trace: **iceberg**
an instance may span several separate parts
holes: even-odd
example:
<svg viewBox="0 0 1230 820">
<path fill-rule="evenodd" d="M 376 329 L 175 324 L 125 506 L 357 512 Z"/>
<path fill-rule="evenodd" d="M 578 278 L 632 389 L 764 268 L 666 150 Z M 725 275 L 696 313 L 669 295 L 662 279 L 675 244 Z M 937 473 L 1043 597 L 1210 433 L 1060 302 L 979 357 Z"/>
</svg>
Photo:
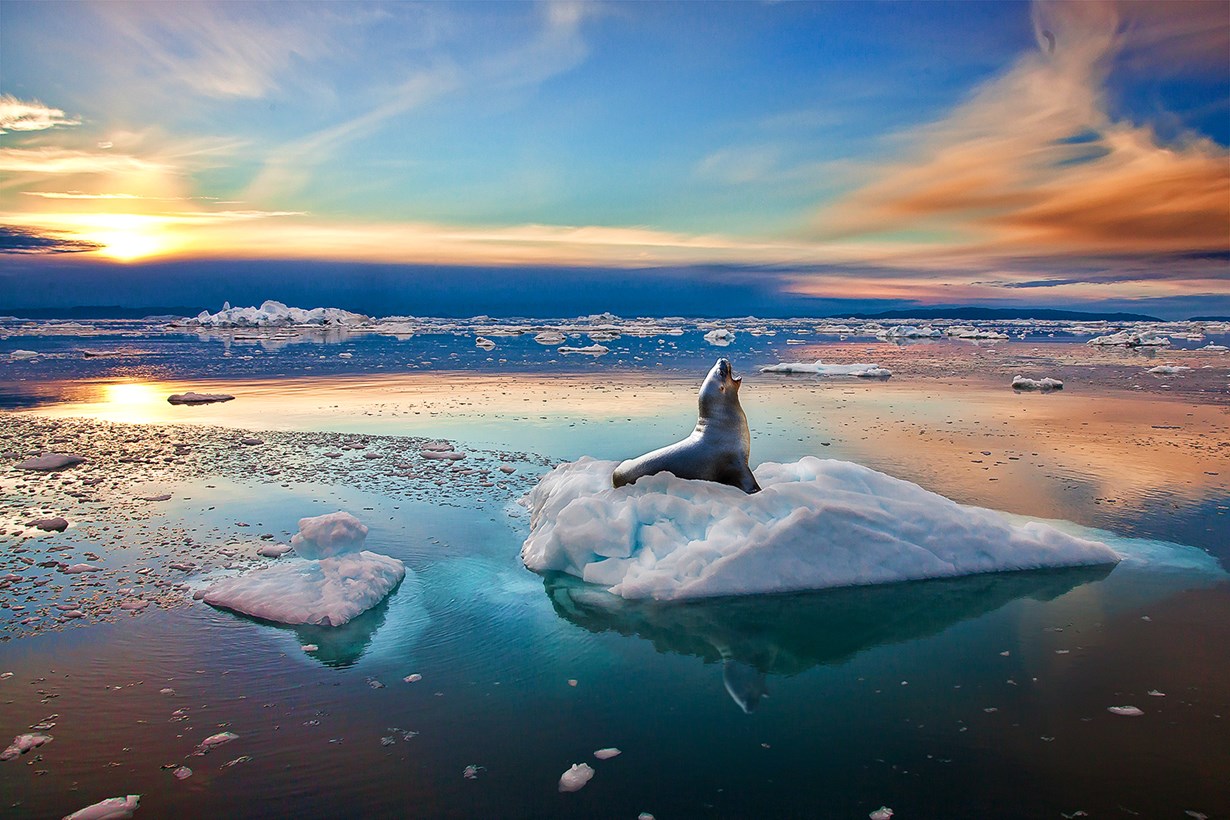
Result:
<svg viewBox="0 0 1230 820">
<path fill-rule="evenodd" d="M 337 512 L 299 520 L 299 532 L 291 540 L 298 558 L 282 559 L 273 565 L 216 581 L 204 590 L 203 598 L 207 604 L 265 620 L 292 625 L 341 626 L 380 603 L 405 577 L 406 571 L 402 562 L 394 558 L 361 549 L 368 529 L 349 513 Z"/>
<path fill-rule="evenodd" d="M 1018 375 L 1013 378 L 1010 386 L 1015 390 L 1038 390 L 1043 391 L 1058 390 L 1062 390 L 1064 385 L 1062 380 L 1047 377 L 1037 380 L 1024 377 Z"/>
<path fill-rule="evenodd" d="M 680 479 L 666 472 L 644 477 L 631 485 L 612 489 L 609 479 L 617 463 L 586 458 L 554 468 L 521 502 L 531 510 L 531 530 L 521 549 L 522 562 L 534 572 L 565 572 L 625 598 L 669 600 L 796 591 L 959 576 L 991 572 L 1118 563 L 1121 556 L 1105 544 L 1073 536 L 1041 522 L 1016 523 L 997 511 L 962 505 L 915 485 L 850 462 L 806 457 L 790 464 L 764 463 L 754 473 L 763 491 L 752 495 L 719 483 Z"/>
<path fill-rule="evenodd" d="M 313 326 L 346 326 L 362 324 L 368 321 L 368 316 L 333 307 L 308 309 L 289 307 L 283 303 L 267 299 L 260 307 L 250 307 L 232 308 L 228 301 L 220 312 L 212 314 L 204 310 L 194 318 L 186 320 L 185 324 L 203 327 L 230 328 Z"/>
</svg>

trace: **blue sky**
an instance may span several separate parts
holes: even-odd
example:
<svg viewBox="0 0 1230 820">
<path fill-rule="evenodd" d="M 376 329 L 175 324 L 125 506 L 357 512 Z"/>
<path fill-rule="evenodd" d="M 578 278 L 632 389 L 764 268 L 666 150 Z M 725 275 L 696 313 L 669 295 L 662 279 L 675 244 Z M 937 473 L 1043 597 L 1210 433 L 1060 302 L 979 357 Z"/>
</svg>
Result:
<svg viewBox="0 0 1230 820">
<path fill-rule="evenodd" d="M 508 293 L 555 277 L 562 292 L 593 280 L 659 288 L 662 312 L 710 271 L 738 269 L 779 312 L 828 304 L 1114 305 L 1181 314 L 1193 303 L 1230 311 L 1230 8 L 1224 3 L 223 3 L 0 3 L 0 246 L 11 263 L 0 277 L 0 303 L 13 307 L 71 277 L 77 298 L 108 304 L 155 293 L 139 270 L 156 264 L 169 295 L 189 280 L 209 300 L 208 278 L 233 268 L 286 290 L 308 299 L 328 271 L 404 268 L 406 288 L 449 268 L 486 270 Z M 457 275 L 454 314 L 476 295 L 472 277 Z M 304 278 L 290 289 L 281 270 L 298 259 Z"/>
</svg>

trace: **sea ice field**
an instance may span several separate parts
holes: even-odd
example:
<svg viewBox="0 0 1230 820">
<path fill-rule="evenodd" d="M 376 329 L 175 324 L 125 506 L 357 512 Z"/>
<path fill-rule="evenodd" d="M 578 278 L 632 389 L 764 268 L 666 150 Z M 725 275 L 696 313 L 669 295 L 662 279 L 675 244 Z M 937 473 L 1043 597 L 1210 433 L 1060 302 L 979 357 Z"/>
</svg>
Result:
<svg viewBox="0 0 1230 820">
<path fill-rule="evenodd" d="M 1230 808 L 1230 324 L 1213 322 L 1147 323 L 624 318 L 608 314 L 567 319 L 374 319 L 334 309 L 300 310 L 273 302 L 180 319 L 39 321 L 0 317 L 0 816 L 59 818 L 109 800 L 94 816 L 138 817 L 849 818 L 1227 817 Z M 616 462 L 684 438 L 696 422 L 698 385 L 719 356 L 738 371 L 760 493 L 658 475 L 614 491 L 603 476 Z"/>
</svg>

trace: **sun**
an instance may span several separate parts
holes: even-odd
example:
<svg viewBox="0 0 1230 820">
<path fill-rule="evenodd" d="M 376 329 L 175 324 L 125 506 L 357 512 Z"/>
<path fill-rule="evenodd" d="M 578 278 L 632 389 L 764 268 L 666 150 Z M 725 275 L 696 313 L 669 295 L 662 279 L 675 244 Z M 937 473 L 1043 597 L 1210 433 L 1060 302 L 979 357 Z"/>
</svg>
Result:
<svg viewBox="0 0 1230 820">
<path fill-rule="evenodd" d="M 158 254 L 165 247 L 158 237 L 151 234 L 134 231 L 119 231 L 92 235 L 90 239 L 99 243 L 103 246 L 98 252 L 118 261 L 127 262 Z"/>
<path fill-rule="evenodd" d="M 135 261 L 167 252 L 172 244 L 164 223 L 155 217 L 131 214 L 100 214 L 87 217 L 80 226 L 80 238 L 96 243 L 101 246 L 98 250 L 99 254 L 121 262 Z"/>
</svg>

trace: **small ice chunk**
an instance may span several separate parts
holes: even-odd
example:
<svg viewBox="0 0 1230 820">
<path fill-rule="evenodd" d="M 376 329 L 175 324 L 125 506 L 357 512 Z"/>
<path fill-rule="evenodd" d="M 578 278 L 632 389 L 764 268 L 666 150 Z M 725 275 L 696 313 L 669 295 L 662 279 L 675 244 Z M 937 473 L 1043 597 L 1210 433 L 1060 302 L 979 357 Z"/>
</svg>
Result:
<svg viewBox="0 0 1230 820">
<path fill-rule="evenodd" d="M 192 776 L 193 772 L 189 767 L 182 765 L 173 770 L 173 774 L 177 779 L 182 780 Z"/>
<path fill-rule="evenodd" d="M 260 445 L 264 443 L 262 439 L 254 437 L 245 437 L 240 439 L 240 443 L 245 445 L 252 446 Z"/>
<path fill-rule="evenodd" d="M 489 351 L 495 348 L 496 346 L 495 342 L 488 338 L 480 336 L 476 340 L 476 347 Z"/>
<path fill-rule="evenodd" d="M 62 470 L 76 465 L 85 461 L 86 457 L 78 455 L 49 452 L 36 457 L 30 458 L 16 465 L 18 469 L 48 472 Z"/>
<path fill-rule="evenodd" d="M 0 753 L 0 761 L 6 761 L 19 756 L 52 741 L 53 737 L 47 734 L 35 733 L 17 735 L 11 744 Z"/>
<path fill-rule="evenodd" d="M 301 646 L 301 650 L 306 653 L 315 652 L 319 650 L 319 646 L 316 644 L 312 644 L 308 643 Z"/>
<path fill-rule="evenodd" d="M 1110 706 L 1107 710 L 1113 714 L 1124 716 L 1141 716 L 1144 714 L 1143 710 L 1131 705 L 1124 705 L 1122 706 Z"/>
<path fill-rule="evenodd" d="M 66 574 L 76 574 L 98 572 L 102 571 L 102 568 L 86 563 L 80 563 L 69 566 L 62 571 Z"/>
<path fill-rule="evenodd" d="M 169 396 L 167 400 L 169 404 L 181 405 L 204 404 L 230 401 L 234 399 L 234 395 L 224 394 L 199 393 L 190 391 L 180 394 L 173 394 Z"/>
<path fill-rule="evenodd" d="M 39 352 L 22 349 L 18 349 L 11 351 L 9 355 L 11 360 L 27 360 L 32 359 L 38 356 Z"/>
<path fill-rule="evenodd" d="M 122 797 L 112 797 L 86 807 L 66 816 L 63 820 L 125 820 L 125 818 L 131 818 L 138 807 L 140 796 L 135 794 Z"/>
<path fill-rule="evenodd" d="M 580 347 L 570 346 L 564 346 L 557 348 L 557 352 L 564 354 L 579 354 L 597 356 L 604 355 L 609 352 L 609 348 L 599 344 L 592 344 L 592 345 Z"/>
<path fill-rule="evenodd" d="M 237 734 L 228 731 L 224 731 L 210 736 L 203 740 L 193 752 L 197 755 L 204 755 L 215 748 L 238 738 Z"/>
<path fill-rule="evenodd" d="M 479 772 L 485 770 L 485 767 L 473 764 L 470 764 L 465 767 L 463 771 L 463 777 L 466 779 L 474 780 L 478 778 Z"/>
<path fill-rule="evenodd" d="M 893 810 L 885 805 L 869 813 L 869 820 L 891 820 L 894 814 Z"/>
<path fill-rule="evenodd" d="M 40 518 L 29 521 L 26 525 L 47 532 L 62 532 L 66 530 L 69 522 L 64 517 L 51 517 L 49 518 Z"/>
<path fill-rule="evenodd" d="M 418 682 L 422 680 L 422 675 L 417 673 L 413 673 L 403 678 L 403 682 L 411 683 Z"/>
<path fill-rule="evenodd" d="M 1147 696 L 1160 697 L 1165 697 L 1165 693 L 1162 692 L 1156 689 L 1152 689 L 1147 692 Z"/>
<path fill-rule="evenodd" d="M 1039 380 L 1027 378 L 1017 375 L 1012 380 L 1011 387 L 1015 390 L 1039 390 L 1044 392 L 1052 390 L 1062 390 L 1064 385 L 1062 381 L 1054 378 L 1046 377 Z"/>
<path fill-rule="evenodd" d="M 615 757 L 621 754 L 621 750 L 614 747 L 608 747 L 595 751 L 594 755 L 597 759 L 604 760 Z"/>
<path fill-rule="evenodd" d="M 735 334 L 733 331 L 723 328 L 719 328 L 710 331 L 703 336 L 704 340 L 710 344 L 716 346 L 728 346 L 735 340 Z"/>
<path fill-rule="evenodd" d="M 1159 365 L 1154 367 L 1147 369 L 1148 373 L 1163 375 L 1176 375 L 1191 370 L 1189 366 Z"/>
<path fill-rule="evenodd" d="M 292 537 L 291 545 L 300 557 L 307 559 L 318 559 L 361 550 L 369 529 L 350 513 L 339 511 L 318 516 L 301 518 L 298 523 L 299 532 Z"/>
<path fill-rule="evenodd" d="M 123 610 L 133 612 L 139 611 L 147 607 L 150 603 L 150 601 L 137 598 L 133 598 L 122 602 L 119 607 Z"/>
<path fill-rule="evenodd" d="M 171 500 L 172 496 L 172 493 L 162 493 L 160 494 L 156 494 L 141 496 L 137 496 L 141 500 L 155 502 Z"/>
<path fill-rule="evenodd" d="M 175 689 L 168 687 L 166 687 L 159 690 L 159 694 L 171 695 L 175 695 Z"/>
<path fill-rule="evenodd" d="M 559 779 L 559 792 L 576 792 L 585 786 L 594 776 L 594 769 L 585 763 L 572 764 L 570 769 L 563 773 Z"/>
<path fill-rule="evenodd" d="M 258 549 L 257 554 L 263 557 L 272 558 L 278 558 L 290 551 L 292 547 L 285 544 L 267 544 Z"/>
</svg>

